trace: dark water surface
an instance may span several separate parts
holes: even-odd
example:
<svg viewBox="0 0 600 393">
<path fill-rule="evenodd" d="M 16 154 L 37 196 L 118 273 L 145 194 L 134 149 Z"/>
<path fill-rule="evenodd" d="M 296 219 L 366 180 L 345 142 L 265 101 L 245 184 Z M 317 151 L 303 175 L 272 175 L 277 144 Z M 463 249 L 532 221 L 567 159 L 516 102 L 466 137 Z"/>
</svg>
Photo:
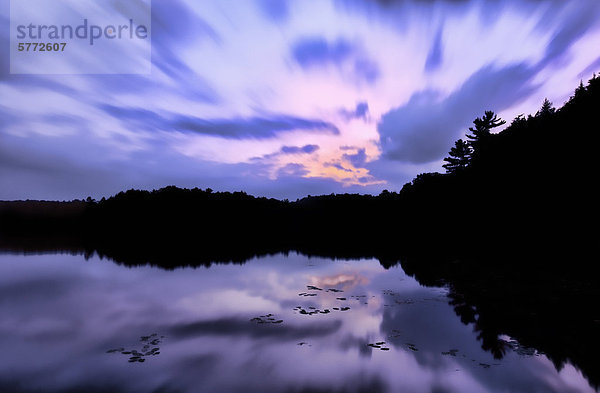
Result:
<svg viewBox="0 0 600 393">
<path fill-rule="evenodd" d="M 377 260 L 336 261 L 293 254 L 256 258 L 242 265 L 228 264 L 170 270 L 148 267 L 127 268 L 92 256 L 56 255 L 0 255 L 0 391 L 5 392 L 410 392 L 594 392 L 578 370 L 568 364 L 558 372 L 546 356 L 505 336 L 509 350 L 500 361 L 482 349 L 473 326 L 463 324 L 452 309 L 445 288 L 423 287 L 398 266 L 385 270 Z"/>
</svg>

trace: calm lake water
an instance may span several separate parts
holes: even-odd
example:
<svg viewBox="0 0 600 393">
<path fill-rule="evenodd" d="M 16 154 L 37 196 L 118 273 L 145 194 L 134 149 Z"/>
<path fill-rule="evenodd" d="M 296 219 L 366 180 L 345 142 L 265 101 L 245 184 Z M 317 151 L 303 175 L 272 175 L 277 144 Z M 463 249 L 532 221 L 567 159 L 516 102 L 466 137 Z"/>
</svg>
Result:
<svg viewBox="0 0 600 393">
<path fill-rule="evenodd" d="M 594 392 L 579 372 L 569 364 L 559 372 L 545 356 L 511 341 L 512 348 L 501 361 L 482 349 L 472 325 L 463 325 L 448 302 L 447 289 L 423 287 L 398 266 L 385 270 L 377 260 L 334 261 L 293 254 L 256 258 L 242 265 L 227 264 L 196 268 L 181 268 L 169 271 L 147 266 L 131 268 L 93 257 L 58 255 L 0 255 L 0 392 L 416 392 Z"/>
</svg>

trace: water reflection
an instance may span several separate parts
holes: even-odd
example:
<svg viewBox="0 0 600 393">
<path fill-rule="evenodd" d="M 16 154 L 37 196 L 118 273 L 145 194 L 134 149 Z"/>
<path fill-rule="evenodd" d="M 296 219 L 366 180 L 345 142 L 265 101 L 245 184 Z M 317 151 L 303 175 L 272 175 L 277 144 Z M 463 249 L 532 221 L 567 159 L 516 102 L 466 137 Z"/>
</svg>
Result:
<svg viewBox="0 0 600 393">
<path fill-rule="evenodd" d="M 577 370 L 568 365 L 559 372 L 544 355 L 524 349 L 506 336 L 502 360 L 482 348 L 473 324 L 464 325 L 454 311 L 445 289 L 422 287 L 398 266 L 386 270 L 376 260 L 334 261 L 291 254 L 257 258 L 243 265 L 215 265 L 209 268 L 162 270 L 150 267 L 125 268 L 96 258 L 66 255 L 0 256 L 0 391 L 13 392 L 109 392 L 250 392 L 257 391 L 284 392 L 565 392 L 594 391 Z"/>
</svg>

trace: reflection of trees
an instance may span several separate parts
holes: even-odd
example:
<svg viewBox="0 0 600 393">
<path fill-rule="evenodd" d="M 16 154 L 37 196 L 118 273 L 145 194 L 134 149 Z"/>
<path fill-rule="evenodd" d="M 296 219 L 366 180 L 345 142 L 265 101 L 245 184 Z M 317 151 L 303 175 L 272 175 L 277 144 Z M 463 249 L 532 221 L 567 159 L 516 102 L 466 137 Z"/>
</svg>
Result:
<svg viewBox="0 0 600 393">
<path fill-rule="evenodd" d="M 425 284 L 445 282 L 450 286 L 450 303 L 464 324 L 472 324 L 483 349 L 492 353 L 495 358 L 500 359 L 510 351 L 514 351 L 521 355 L 546 354 L 559 371 L 567 363 L 571 363 L 580 370 L 592 385 L 597 388 L 600 381 L 600 361 L 597 356 L 600 346 L 597 322 L 597 301 L 600 297 L 600 290 L 594 275 L 582 275 L 582 271 L 570 270 L 557 263 L 564 260 L 565 255 L 552 255 L 552 251 L 535 256 L 538 263 L 531 265 L 532 254 L 499 254 L 495 252 L 461 260 L 439 254 L 430 257 L 416 256 L 403 259 L 402 264 L 404 270 Z M 510 336 L 518 341 L 507 341 L 502 335 Z"/>
</svg>

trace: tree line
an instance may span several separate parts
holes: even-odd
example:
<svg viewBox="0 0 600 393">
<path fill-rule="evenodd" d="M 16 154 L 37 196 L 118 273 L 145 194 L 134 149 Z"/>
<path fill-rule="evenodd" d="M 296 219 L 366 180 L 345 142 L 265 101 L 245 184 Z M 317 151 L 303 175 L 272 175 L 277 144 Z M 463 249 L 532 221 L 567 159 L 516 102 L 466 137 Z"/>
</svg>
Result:
<svg viewBox="0 0 600 393">
<path fill-rule="evenodd" d="M 237 247 L 269 249 L 306 247 L 343 250 L 352 255 L 374 249 L 420 248 L 432 244 L 451 252 L 467 252 L 488 247 L 527 246 L 548 242 L 554 247 L 571 242 L 585 243 L 590 238 L 579 223 L 589 221 L 595 208 L 592 189 L 596 163 L 595 133 L 598 129 L 597 112 L 600 107 L 600 78 L 595 76 L 585 85 L 581 83 L 567 103 L 558 110 L 546 99 L 537 114 L 517 117 L 499 133 L 493 131 L 506 123 L 493 112 L 487 111 L 475 120 L 463 139 L 456 141 L 445 161 L 446 173 L 423 173 L 397 191 L 384 191 L 378 195 L 340 194 L 309 196 L 293 201 L 254 197 L 243 192 L 215 192 L 210 189 L 166 187 L 155 191 L 129 190 L 98 201 L 91 199 L 66 203 L 34 201 L 16 202 L 0 202 L 0 237 L 60 236 L 80 239 L 90 248 L 124 249 L 135 246 L 151 248 L 176 242 L 177 247 L 197 246 L 225 250 Z"/>
</svg>

